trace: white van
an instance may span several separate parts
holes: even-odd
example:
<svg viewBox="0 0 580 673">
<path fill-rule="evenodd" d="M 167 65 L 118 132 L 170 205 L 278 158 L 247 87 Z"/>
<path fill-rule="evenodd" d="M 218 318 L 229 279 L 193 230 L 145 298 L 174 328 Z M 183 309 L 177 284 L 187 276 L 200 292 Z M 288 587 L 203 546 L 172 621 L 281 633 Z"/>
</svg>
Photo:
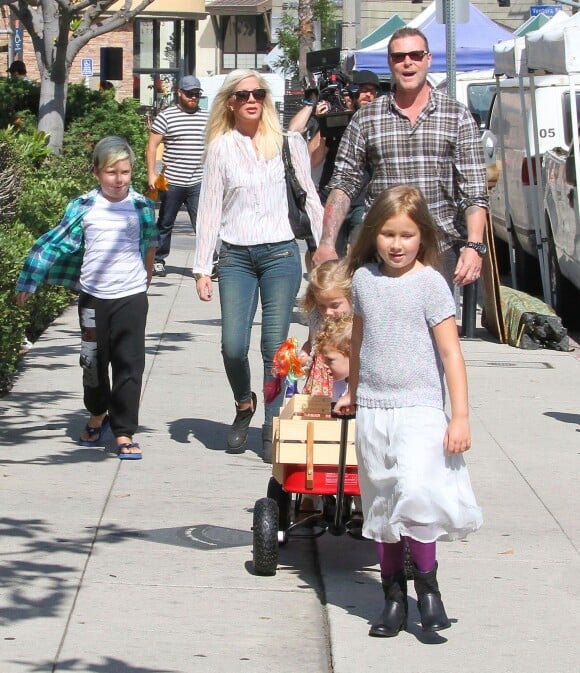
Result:
<svg viewBox="0 0 580 673">
<path fill-rule="evenodd" d="M 509 211 L 508 216 L 511 223 L 516 265 L 518 288 L 527 291 L 537 291 L 541 284 L 539 268 L 537 263 L 538 249 L 534 222 L 543 216 L 541 201 L 536 195 L 537 174 L 536 150 L 541 158 L 549 150 L 556 147 L 568 147 L 570 140 L 570 90 L 568 76 L 545 75 L 534 78 L 537 125 L 537 139 L 535 139 L 529 78 L 523 78 L 521 90 L 517 78 L 500 80 L 501 104 L 498 95 L 494 97 L 488 121 L 488 127 L 482 138 L 489 174 L 495 172 L 494 184 L 489 184 L 490 211 L 500 259 L 507 260 L 506 197 L 502 169 L 506 170 Z M 505 168 L 501 162 L 500 137 L 502 137 L 505 151 Z M 580 106 L 580 90 L 576 95 Z"/>
<path fill-rule="evenodd" d="M 575 158 L 579 150 L 571 141 L 569 148 L 557 147 L 545 153 L 543 169 L 545 193 L 543 202 L 547 227 L 551 234 L 549 241 L 550 267 L 550 283 L 552 291 L 554 309 L 569 323 L 576 323 L 580 312 L 578 301 L 578 291 L 580 287 L 580 220 L 578 208 L 578 191 Z"/>
<path fill-rule="evenodd" d="M 485 129 L 490 108 L 496 89 L 496 84 L 493 70 L 483 70 L 457 73 L 455 84 L 455 98 L 460 102 L 467 106 L 481 129 Z M 447 81 L 446 78 L 435 86 L 437 89 L 442 90 L 447 93 Z"/>
</svg>

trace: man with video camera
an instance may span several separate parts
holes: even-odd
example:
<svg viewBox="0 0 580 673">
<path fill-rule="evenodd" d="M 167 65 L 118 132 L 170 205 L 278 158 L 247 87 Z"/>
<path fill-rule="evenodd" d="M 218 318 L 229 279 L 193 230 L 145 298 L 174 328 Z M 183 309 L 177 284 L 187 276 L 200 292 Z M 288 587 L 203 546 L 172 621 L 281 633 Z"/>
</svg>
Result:
<svg viewBox="0 0 580 673">
<path fill-rule="evenodd" d="M 369 70 L 353 71 L 353 83 L 347 86 L 345 80 L 341 79 L 344 85 L 336 88 L 327 87 L 320 90 L 321 99 L 317 103 L 304 97 L 305 111 L 299 111 L 289 125 L 289 130 L 304 131 L 308 129 L 310 137 L 308 145 L 312 169 L 322 166 L 318 190 L 323 205 L 329 193 L 328 184 L 332 175 L 336 156 L 342 135 L 355 111 L 374 101 L 377 97 L 379 89 L 379 77 Z M 349 211 L 339 232 L 336 242 L 336 252 L 341 257 L 346 255 L 349 243 L 353 242 L 357 230 L 362 222 L 367 184 L 371 178 L 367 175 L 358 194 L 351 202 Z M 324 93 L 330 89 L 330 93 Z"/>
</svg>

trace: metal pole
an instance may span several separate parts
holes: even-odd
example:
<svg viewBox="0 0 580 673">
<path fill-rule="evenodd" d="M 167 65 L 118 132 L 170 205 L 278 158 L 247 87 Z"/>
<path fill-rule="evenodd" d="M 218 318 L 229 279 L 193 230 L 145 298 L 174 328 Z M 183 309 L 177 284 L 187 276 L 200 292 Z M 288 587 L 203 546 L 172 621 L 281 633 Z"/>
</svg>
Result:
<svg viewBox="0 0 580 673">
<path fill-rule="evenodd" d="M 452 98 L 456 99 L 456 15 L 455 0 L 444 0 L 444 8 L 446 39 L 446 58 L 447 80 L 447 89 L 448 95 Z"/>
<path fill-rule="evenodd" d="M 463 287 L 463 299 L 462 324 L 461 337 L 474 338 L 475 334 L 476 322 L 477 290 L 477 281 L 464 286 Z"/>
</svg>

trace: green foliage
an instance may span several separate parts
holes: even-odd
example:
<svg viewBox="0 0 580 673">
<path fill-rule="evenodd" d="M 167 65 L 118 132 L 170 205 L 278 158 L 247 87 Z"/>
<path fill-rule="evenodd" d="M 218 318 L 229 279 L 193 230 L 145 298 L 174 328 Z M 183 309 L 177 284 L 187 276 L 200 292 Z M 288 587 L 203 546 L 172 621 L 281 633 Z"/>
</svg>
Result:
<svg viewBox="0 0 580 673">
<path fill-rule="evenodd" d="M 287 77 L 298 78 L 299 74 L 298 64 L 299 60 L 299 24 L 297 16 L 285 11 L 276 35 L 278 45 L 284 54 L 273 63 L 274 67 L 282 69 Z M 314 21 L 320 21 L 321 31 L 321 48 L 326 49 L 336 46 L 336 6 L 333 0 L 310 0 L 312 8 Z"/>
<path fill-rule="evenodd" d="M 297 78 L 299 74 L 298 70 L 299 50 L 298 25 L 298 18 L 286 11 L 282 17 L 281 23 L 276 35 L 278 41 L 278 45 L 283 53 L 273 64 L 275 68 L 282 69 L 287 77 Z"/>
<path fill-rule="evenodd" d="M 147 179 L 145 159 L 145 150 L 148 134 L 143 117 L 139 111 L 139 101 L 129 98 L 119 103 L 115 100 L 113 91 L 99 92 L 97 104 L 82 115 L 72 120 L 65 134 L 62 156 L 64 164 L 74 170 L 74 164 L 78 175 L 80 169 L 86 176 L 90 171 L 92 151 L 97 141 L 108 135 L 117 135 L 126 139 L 132 147 L 136 157 L 133 173 L 133 186 L 140 192 L 147 190 Z"/>
<path fill-rule="evenodd" d="M 16 281 L 24 260 L 34 240 L 60 221 L 68 201 L 97 185 L 92 172 L 92 153 L 96 142 L 106 135 L 118 135 L 127 139 L 137 156 L 133 174 L 133 184 L 140 192 L 146 189 L 145 147 L 148 135 L 146 125 L 138 107 L 138 101 L 130 99 L 117 103 L 112 92 L 93 92 L 83 87 L 72 85 L 69 90 L 71 103 L 68 109 L 68 127 L 65 133 L 62 155 L 55 155 L 48 150 L 46 135 L 37 132 L 35 119 L 29 110 L 19 115 L 19 125 L 15 127 L 11 120 L 0 127 L 0 246 L 2 252 L 0 259 L 0 395 L 8 390 L 17 367 L 24 336 L 35 340 L 70 302 L 71 292 L 62 288 L 43 285 L 28 300 L 24 309 L 14 303 Z"/>
<path fill-rule="evenodd" d="M 18 124 L 17 120 L 23 112 L 28 112 L 36 116 L 38 114 L 40 98 L 40 85 L 23 79 L 10 79 L 0 78 L 0 128 L 4 128 L 10 124 Z"/>
<path fill-rule="evenodd" d="M 336 33 L 336 4 L 331 0 L 312 0 L 312 7 L 315 20 L 319 21 L 321 25 L 321 48 L 325 49 L 337 46 Z"/>
<path fill-rule="evenodd" d="M 16 370 L 25 336 L 32 340 L 36 339 L 46 328 L 70 303 L 71 293 L 63 288 L 43 286 L 29 300 L 24 308 L 18 307 L 15 302 L 15 285 L 24 260 L 33 242 L 33 238 L 24 226 L 18 223 L 0 226 L 0 248 L 2 252 L 0 259 L 0 396 L 9 390 Z"/>
<path fill-rule="evenodd" d="M 19 158 L 20 165 L 28 165 L 36 167 L 41 166 L 45 159 L 51 152 L 48 146 L 49 137 L 45 132 L 41 132 L 34 128 L 28 133 L 24 132 L 12 125 L 8 125 L 5 129 L 0 129 L 0 141 L 10 145 Z"/>
</svg>

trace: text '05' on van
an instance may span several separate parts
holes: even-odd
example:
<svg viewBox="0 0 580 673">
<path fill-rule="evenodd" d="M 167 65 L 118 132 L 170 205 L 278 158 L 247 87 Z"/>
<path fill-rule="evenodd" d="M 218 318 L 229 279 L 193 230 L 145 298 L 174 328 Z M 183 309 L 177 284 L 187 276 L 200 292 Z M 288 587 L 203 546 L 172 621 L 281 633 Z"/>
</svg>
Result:
<svg viewBox="0 0 580 673">
<path fill-rule="evenodd" d="M 534 78 L 536 122 L 535 134 L 529 80 L 507 79 L 500 82 L 500 96 L 496 95 L 493 100 L 488 121 L 488 127 L 482 138 L 488 169 L 490 204 L 490 211 L 498 252 L 504 271 L 509 267 L 507 252 L 508 232 L 507 223 L 511 225 L 518 287 L 524 291 L 537 292 L 541 287 L 535 222 L 545 225 L 549 255 L 549 273 L 551 289 L 559 298 L 551 303 L 561 303 L 562 278 L 569 279 L 576 288 L 580 288 L 580 274 L 571 272 L 572 259 L 577 266 L 580 262 L 580 250 L 567 248 L 570 261 L 562 268 L 559 263 L 564 261 L 564 254 L 559 252 L 555 241 L 561 240 L 554 233 L 554 221 L 547 211 L 543 191 L 538 190 L 538 177 L 544 185 L 545 170 L 538 173 L 537 155 L 542 166 L 548 151 L 553 160 L 569 155 L 572 145 L 572 130 L 569 77 L 554 75 L 545 75 Z M 575 92 L 578 109 L 580 109 L 580 77 Z M 503 142 L 505 167 L 502 163 L 501 142 Z M 576 220 L 575 237 L 580 235 Z M 549 209 L 554 213 L 557 208 L 553 204 Z M 553 163 L 552 178 L 557 167 Z M 565 171 L 563 167 L 558 173 L 563 176 Z"/>
</svg>

